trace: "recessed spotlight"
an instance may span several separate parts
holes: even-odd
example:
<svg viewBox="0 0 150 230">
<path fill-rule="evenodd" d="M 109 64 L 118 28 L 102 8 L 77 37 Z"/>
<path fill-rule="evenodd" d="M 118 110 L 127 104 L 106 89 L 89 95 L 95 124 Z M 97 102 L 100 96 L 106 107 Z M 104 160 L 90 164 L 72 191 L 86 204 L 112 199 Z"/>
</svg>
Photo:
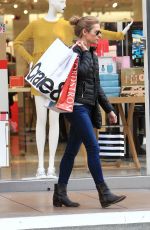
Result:
<svg viewBox="0 0 150 230">
<path fill-rule="evenodd" d="M 18 8 L 18 4 L 14 4 L 13 8 L 14 6 L 14 8 Z"/>
<path fill-rule="evenodd" d="M 113 3 L 112 7 L 115 8 L 118 6 L 118 3 L 114 2 L 116 3 Z"/>
<path fill-rule="evenodd" d="M 24 14 L 28 14 L 28 10 L 24 10 Z"/>
<path fill-rule="evenodd" d="M 37 3 L 38 1 L 39 0 L 34 0 L 34 3 Z"/>
</svg>

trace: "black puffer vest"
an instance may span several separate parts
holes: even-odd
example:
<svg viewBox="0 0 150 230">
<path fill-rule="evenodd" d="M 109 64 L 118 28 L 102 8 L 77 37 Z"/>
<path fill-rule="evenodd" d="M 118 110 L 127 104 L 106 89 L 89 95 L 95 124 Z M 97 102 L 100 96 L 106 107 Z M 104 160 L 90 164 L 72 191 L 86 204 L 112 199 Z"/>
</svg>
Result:
<svg viewBox="0 0 150 230">
<path fill-rule="evenodd" d="M 78 54 L 79 60 L 78 72 L 77 77 L 77 83 L 75 101 L 82 104 L 95 105 L 96 100 L 97 100 L 104 110 L 107 113 L 113 110 L 113 108 L 110 104 L 105 95 L 100 85 L 99 74 L 99 68 L 98 59 L 91 47 L 89 51 L 82 51 L 80 47 L 76 46 L 72 49 Z"/>
</svg>

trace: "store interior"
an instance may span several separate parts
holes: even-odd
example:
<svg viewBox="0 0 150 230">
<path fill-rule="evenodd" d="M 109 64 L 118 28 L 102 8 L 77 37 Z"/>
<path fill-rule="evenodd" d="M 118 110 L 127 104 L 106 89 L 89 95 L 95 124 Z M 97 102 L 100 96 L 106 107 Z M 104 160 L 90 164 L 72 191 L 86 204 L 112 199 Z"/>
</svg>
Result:
<svg viewBox="0 0 150 230">
<path fill-rule="evenodd" d="M 63 17 L 68 20 L 73 15 L 92 15 L 98 17 L 101 23 L 101 27 L 107 30 L 116 31 L 122 31 L 133 19 L 134 21 L 123 41 L 116 41 L 106 40 L 101 43 L 100 54 L 98 55 L 100 66 L 100 79 L 104 72 L 105 62 L 111 62 L 106 74 L 117 74 L 119 78 L 114 94 L 108 95 L 106 90 L 106 95 L 110 98 L 116 109 L 118 114 L 118 122 L 115 128 L 109 126 L 106 115 L 102 112 L 103 116 L 103 126 L 101 130 L 95 130 L 98 141 L 101 136 L 102 132 L 106 131 L 110 134 L 121 134 L 123 137 L 123 146 L 118 153 L 113 155 L 111 151 L 108 153 L 100 156 L 105 176 L 131 176 L 136 175 L 140 176 L 146 174 L 146 144 L 145 121 L 144 90 L 144 71 L 144 44 L 142 43 L 143 31 L 142 0 L 118 0 L 117 2 L 110 0 L 67 0 L 67 6 L 65 10 L 64 15 L 58 14 L 58 17 Z M 36 111 L 34 97 L 31 95 L 29 83 L 23 80 L 25 75 L 29 72 L 29 67 L 25 60 L 15 53 L 13 46 L 13 42 L 17 35 L 32 21 L 45 16 L 48 10 L 48 4 L 46 0 L 0 0 L 0 23 L 6 24 L 6 57 L 8 61 L 9 104 L 9 167 L 0 167 L 0 180 L 29 180 L 36 179 L 36 173 L 38 162 L 37 150 L 35 134 L 36 126 Z M 68 123 L 65 119 L 63 114 L 60 114 L 59 122 L 60 126 L 59 142 L 55 158 L 56 175 L 58 175 L 59 164 L 67 142 L 69 127 Z M 83 145 L 77 156 L 71 178 L 87 178 L 91 176 L 87 167 L 86 155 Z M 129 124 L 134 142 L 135 151 L 134 152 L 130 138 L 125 130 L 126 126 L 121 120 L 120 111 L 114 98 L 123 97 L 128 97 L 128 102 L 122 105 L 124 116 Z M 45 151 L 44 156 L 45 168 L 48 167 L 49 152 L 48 141 L 48 135 L 49 123 L 47 118 Z M 139 89 L 135 89 L 136 93 L 131 93 L 131 89 L 134 84 L 135 78 L 142 77 L 142 84 L 138 79 L 138 84 L 141 90 L 141 95 Z M 124 84 L 122 77 L 127 68 L 131 72 L 129 82 L 132 84 Z M 132 113 L 132 118 L 130 118 L 130 104 L 134 104 L 134 97 L 142 98 L 134 107 Z M 26 45 L 27 50 L 32 53 L 33 44 L 30 40 Z M 138 162 L 136 162 L 134 155 L 136 150 Z M 26 88 L 26 91 L 20 91 L 20 88 Z M 17 77 L 17 85 L 13 77 Z M 110 69 L 113 67 L 114 72 Z M 130 148 L 131 145 L 133 153 Z"/>
</svg>

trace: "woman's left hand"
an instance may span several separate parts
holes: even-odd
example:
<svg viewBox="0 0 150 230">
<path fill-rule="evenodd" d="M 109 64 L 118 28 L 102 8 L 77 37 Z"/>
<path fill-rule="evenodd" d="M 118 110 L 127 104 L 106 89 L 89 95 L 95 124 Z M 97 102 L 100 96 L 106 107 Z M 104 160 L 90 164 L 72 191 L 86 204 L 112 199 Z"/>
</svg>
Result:
<svg viewBox="0 0 150 230">
<path fill-rule="evenodd" d="M 116 114 L 112 111 L 108 114 L 109 122 L 111 124 L 116 124 L 117 122 L 117 118 Z"/>
</svg>

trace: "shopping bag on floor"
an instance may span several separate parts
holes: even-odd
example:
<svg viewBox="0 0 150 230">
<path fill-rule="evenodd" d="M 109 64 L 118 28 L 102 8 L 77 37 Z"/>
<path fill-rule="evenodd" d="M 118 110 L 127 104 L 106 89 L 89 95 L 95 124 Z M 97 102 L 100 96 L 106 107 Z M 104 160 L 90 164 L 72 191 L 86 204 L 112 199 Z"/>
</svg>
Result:
<svg viewBox="0 0 150 230">
<path fill-rule="evenodd" d="M 25 78 L 31 85 L 33 87 L 43 95 L 53 102 L 57 102 L 62 87 L 70 72 L 75 61 L 77 57 L 77 56 L 76 52 L 75 54 L 72 49 L 67 47 L 60 39 L 56 39 L 52 44 L 46 51 L 39 60 L 29 72 L 26 76 Z"/>
</svg>

